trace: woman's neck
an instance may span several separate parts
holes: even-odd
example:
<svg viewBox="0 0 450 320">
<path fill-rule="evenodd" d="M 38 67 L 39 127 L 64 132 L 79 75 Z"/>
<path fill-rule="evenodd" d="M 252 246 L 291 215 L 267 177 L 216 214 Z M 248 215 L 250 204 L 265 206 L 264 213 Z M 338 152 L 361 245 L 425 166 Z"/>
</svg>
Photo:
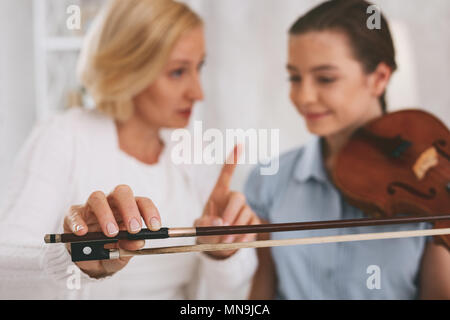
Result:
<svg viewBox="0 0 450 320">
<path fill-rule="evenodd" d="M 119 146 L 121 150 L 140 161 L 146 164 L 154 164 L 158 162 L 159 156 L 164 148 L 164 144 L 160 138 L 159 133 L 160 128 L 152 127 L 145 123 L 137 117 L 134 116 L 125 122 L 116 122 L 116 126 L 118 135 Z"/>
<path fill-rule="evenodd" d="M 323 141 L 322 150 L 323 158 L 325 166 L 329 174 L 331 173 L 334 167 L 336 159 L 340 151 L 345 145 L 356 130 L 370 121 L 381 116 L 383 114 L 380 103 L 377 101 L 367 109 L 371 110 L 361 121 L 345 128 L 334 134 L 324 137 Z"/>
<path fill-rule="evenodd" d="M 322 150 L 324 165 L 327 172 L 330 178 L 334 167 L 337 156 L 342 148 L 347 142 L 354 131 L 353 129 L 348 128 L 336 134 L 328 136 L 323 139 Z"/>
</svg>

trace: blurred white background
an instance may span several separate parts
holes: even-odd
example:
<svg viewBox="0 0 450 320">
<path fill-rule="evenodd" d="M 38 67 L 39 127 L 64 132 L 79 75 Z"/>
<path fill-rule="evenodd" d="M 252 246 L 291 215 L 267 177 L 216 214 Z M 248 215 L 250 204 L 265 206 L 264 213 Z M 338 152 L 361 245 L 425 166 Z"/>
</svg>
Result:
<svg viewBox="0 0 450 320">
<path fill-rule="evenodd" d="M 288 83 L 285 69 L 287 42 L 287 31 L 296 18 L 321 1 L 317 0 L 184 0 L 205 19 L 208 53 L 203 79 L 206 100 L 196 108 L 195 119 L 204 119 L 204 127 L 227 128 L 280 128 L 280 146 L 281 152 L 304 143 L 308 137 L 303 121 L 297 114 L 288 99 Z M 0 0 L 0 202 L 13 161 L 35 122 L 44 120 L 55 112 L 60 112 L 67 107 L 70 93 L 74 94 L 79 90 L 75 73 L 75 65 L 81 40 L 98 5 L 103 0 Z M 399 71 L 394 77 L 388 93 L 388 102 L 390 110 L 406 107 L 421 107 L 433 113 L 450 126 L 450 1 L 446 0 L 378 0 L 373 2 L 379 5 L 391 24 L 398 53 Z M 81 5 L 83 22 L 81 31 L 70 31 L 64 26 L 68 15 L 65 10 L 72 4 Z M 250 166 L 243 166 L 238 169 L 233 183 L 235 188 L 241 189 Z"/>
</svg>

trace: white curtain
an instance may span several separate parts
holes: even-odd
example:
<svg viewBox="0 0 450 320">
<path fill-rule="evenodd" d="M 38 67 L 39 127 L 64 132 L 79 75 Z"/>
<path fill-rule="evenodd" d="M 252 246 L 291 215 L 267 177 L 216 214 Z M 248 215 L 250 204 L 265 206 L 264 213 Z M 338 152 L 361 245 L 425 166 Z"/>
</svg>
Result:
<svg viewBox="0 0 450 320">
<path fill-rule="evenodd" d="M 29 132 L 34 121 L 35 116 L 34 101 L 34 87 L 33 40 L 31 0 L 0 0 L 0 7 L 0 204 L 9 172 L 15 156 Z"/>
</svg>

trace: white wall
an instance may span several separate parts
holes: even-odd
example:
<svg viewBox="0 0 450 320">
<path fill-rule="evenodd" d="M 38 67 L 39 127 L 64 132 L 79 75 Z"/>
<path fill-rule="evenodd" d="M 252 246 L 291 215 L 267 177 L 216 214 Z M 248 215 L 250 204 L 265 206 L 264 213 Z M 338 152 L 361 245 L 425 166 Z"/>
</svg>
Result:
<svg viewBox="0 0 450 320">
<path fill-rule="evenodd" d="M 204 71 L 204 83 L 206 99 L 196 110 L 196 115 L 205 120 L 205 126 L 220 128 L 281 128 L 281 149 L 285 150 L 301 144 L 308 136 L 303 122 L 289 102 L 287 75 L 285 71 L 287 35 L 288 28 L 298 16 L 321 1 L 315 0 L 185 0 L 205 18 L 208 47 L 207 65 Z M 401 54 L 399 84 L 393 84 L 389 93 L 395 96 L 396 105 L 409 106 L 417 104 L 434 113 L 450 126 L 450 93 L 448 89 L 450 81 L 450 1 L 446 0 L 376 0 L 387 17 L 402 26 L 411 37 L 401 48 L 409 48 Z M 0 0 L 0 68 L 0 202 L 4 187 L 4 180 L 15 154 L 29 131 L 35 115 L 34 110 L 32 0 Z M 237 172 L 234 187 L 240 188 L 246 176 L 248 168 L 244 167 Z"/>
<path fill-rule="evenodd" d="M 412 48 L 411 53 L 415 59 L 415 63 L 414 67 L 416 70 L 419 84 L 418 88 L 421 107 L 437 115 L 450 127 L 450 93 L 448 89 L 450 82 L 450 1 L 446 0 L 438 0 L 424 1 L 416 0 L 412 1 L 408 0 L 376 0 L 376 2 L 386 14 L 387 18 L 402 22 L 407 28 L 411 37 L 411 44 Z"/>
<path fill-rule="evenodd" d="M 33 38 L 31 0 L 0 0 L 0 7 L 0 202 L 1 202 L 6 180 L 15 155 L 21 146 L 29 132 L 35 119 L 34 102 Z"/>
<path fill-rule="evenodd" d="M 289 85 L 285 68 L 287 56 L 287 31 L 299 16 L 323 1 L 317 0 L 184 0 L 200 13 L 205 19 L 208 49 L 207 62 L 204 77 L 206 99 L 199 113 L 209 127 L 228 128 L 240 127 L 245 128 L 280 128 L 280 149 L 285 150 L 300 145 L 309 137 L 302 120 L 297 114 L 288 98 Z M 396 43 L 399 69 L 393 78 L 387 96 L 391 111 L 403 107 L 415 107 L 420 106 L 435 114 L 450 126 L 450 58 L 450 1 L 446 0 L 374 0 L 391 22 L 391 27 Z M 234 180 L 234 186 L 240 188 L 245 179 L 249 167 L 239 168 Z"/>
</svg>

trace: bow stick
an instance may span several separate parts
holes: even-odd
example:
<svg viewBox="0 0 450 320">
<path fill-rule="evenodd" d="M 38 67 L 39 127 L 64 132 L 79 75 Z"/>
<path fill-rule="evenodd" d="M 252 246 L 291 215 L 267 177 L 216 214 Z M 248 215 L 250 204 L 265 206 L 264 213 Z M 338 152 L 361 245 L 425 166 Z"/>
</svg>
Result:
<svg viewBox="0 0 450 320">
<path fill-rule="evenodd" d="M 322 236 L 306 238 L 256 241 L 225 244 L 226 243 L 177 246 L 144 249 L 133 251 L 122 249 L 114 249 L 114 255 L 118 257 L 125 257 L 141 255 L 166 254 L 169 253 L 195 252 L 225 250 L 232 250 L 244 248 L 257 248 L 283 246 L 309 244 L 331 243 L 370 240 L 403 238 L 442 235 L 450 234 L 450 228 L 440 228 L 436 229 L 390 232 L 376 233 L 354 234 L 331 236 Z"/>
<path fill-rule="evenodd" d="M 444 228 L 428 230 L 418 230 L 394 232 L 359 234 L 293 239 L 257 241 L 225 244 L 203 244 L 187 246 L 179 246 L 145 249 L 134 251 L 119 249 L 105 249 L 103 245 L 123 240 L 138 240 L 204 236 L 238 234 L 261 233 L 295 231 L 383 225 L 441 221 L 450 219 L 450 214 L 435 216 L 382 218 L 374 219 L 369 218 L 359 219 L 320 221 L 254 225 L 236 226 L 221 226 L 178 228 L 162 228 L 156 232 L 148 229 L 143 229 L 135 234 L 131 234 L 126 231 L 121 231 L 114 237 L 107 237 L 101 232 L 94 232 L 88 233 L 83 236 L 77 236 L 71 233 L 59 234 L 47 234 L 44 238 L 45 243 L 70 243 L 72 261 L 81 261 L 114 259 L 124 256 L 187 252 L 230 250 L 244 248 L 255 248 L 288 245 L 354 241 L 414 237 L 450 234 L 450 228 Z"/>
</svg>

